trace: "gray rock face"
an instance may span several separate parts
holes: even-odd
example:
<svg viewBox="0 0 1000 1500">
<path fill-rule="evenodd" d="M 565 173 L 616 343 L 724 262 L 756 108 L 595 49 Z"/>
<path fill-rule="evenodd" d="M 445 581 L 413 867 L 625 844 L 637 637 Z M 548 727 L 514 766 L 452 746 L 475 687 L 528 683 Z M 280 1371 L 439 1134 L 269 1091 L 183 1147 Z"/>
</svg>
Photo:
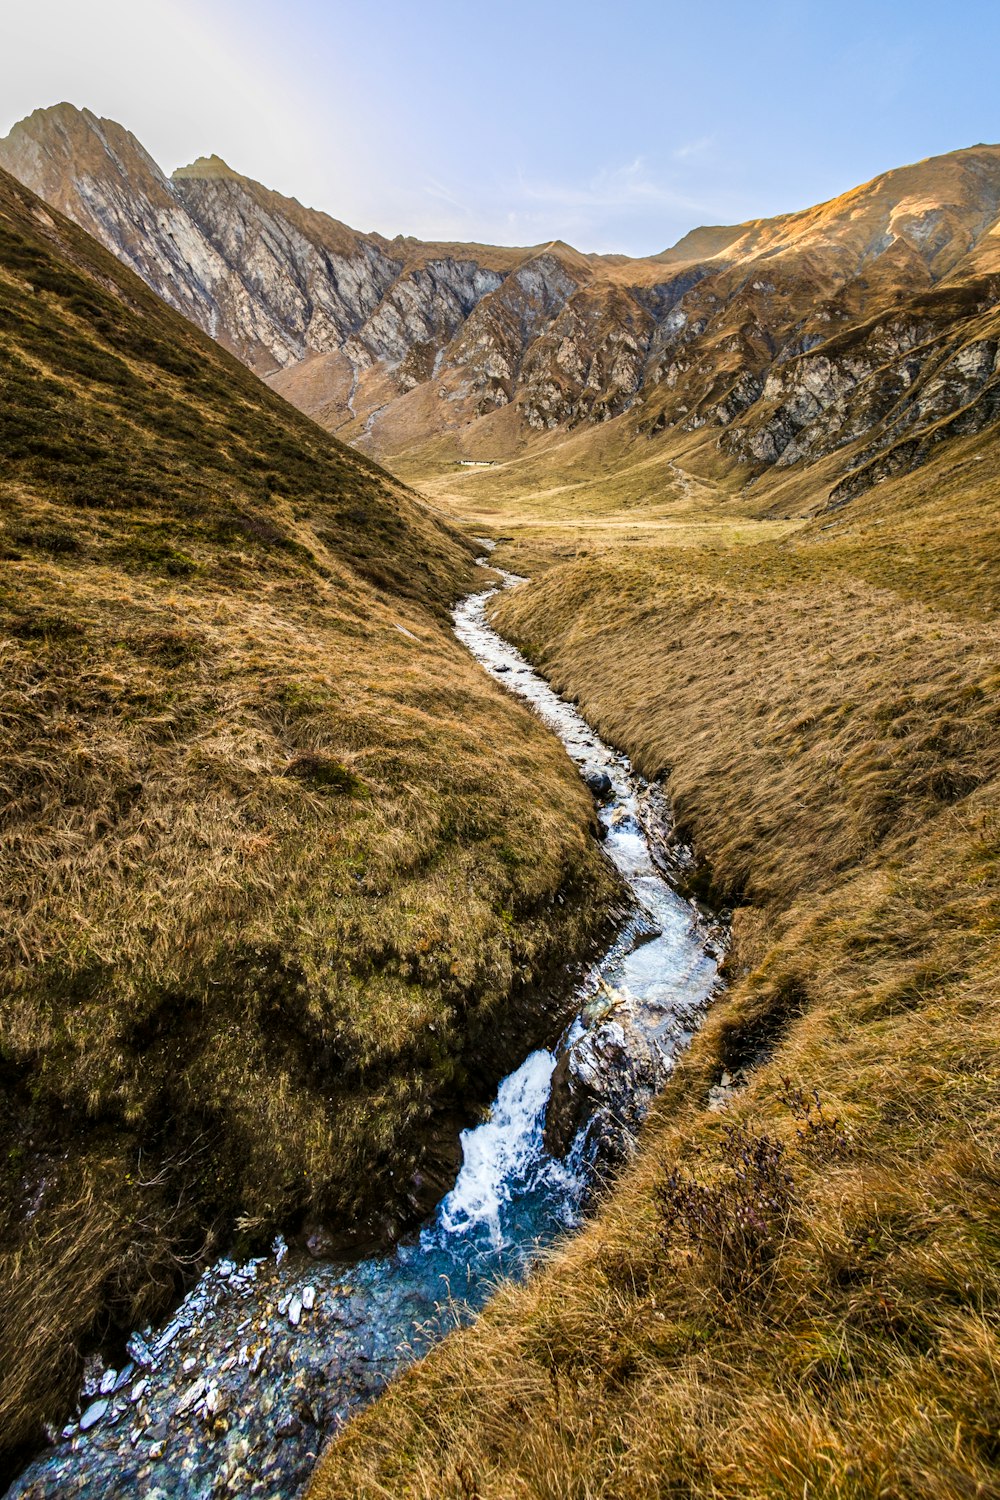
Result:
<svg viewBox="0 0 1000 1500">
<path fill-rule="evenodd" d="M 201 240 L 226 269 L 215 290 L 218 312 L 215 332 L 224 327 L 239 352 L 245 349 L 252 356 L 262 330 L 269 330 L 268 348 L 276 367 L 291 364 L 311 353 L 339 349 L 375 310 L 402 267 L 380 244 L 353 235 L 331 220 L 319 229 L 291 212 L 293 206 L 232 174 L 214 176 L 176 174 L 169 187 Z"/>
<path fill-rule="evenodd" d="M 474 260 L 441 258 L 397 277 L 366 319 L 343 345 L 356 367 L 369 366 L 380 360 L 391 366 L 400 366 L 409 359 L 411 366 L 402 376 L 404 388 L 412 388 L 421 380 L 419 353 L 429 351 L 432 363 L 483 298 L 496 291 L 504 279 L 500 273 L 478 265 Z"/>
<path fill-rule="evenodd" d="M 654 1095 L 663 1088 L 671 1067 L 659 1046 L 636 1024 L 629 1001 L 623 998 L 616 1004 L 603 1006 L 592 1015 L 589 1027 L 579 1039 L 561 1055 L 553 1074 L 544 1127 L 545 1148 L 555 1157 L 566 1157 L 584 1122 L 588 1122 L 582 1150 L 601 1176 L 621 1164 L 633 1149 L 639 1127 Z"/>
<path fill-rule="evenodd" d="M 365 236 L 237 175 L 215 157 L 166 177 L 134 137 L 114 123 L 65 105 L 33 114 L 0 143 L 0 164 L 103 242 L 171 304 L 261 372 L 290 366 L 309 355 L 347 348 L 363 366 L 378 358 L 399 363 L 420 342 L 447 340 L 478 300 L 498 285 L 501 277 L 470 262 L 434 262 L 408 276 L 393 246 L 377 236 Z"/>
<path fill-rule="evenodd" d="M 1000 329 L 996 329 L 993 309 L 996 291 L 987 286 L 957 307 L 950 290 L 922 300 L 918 316 L 912 311 L 857 331 L 852 337 L 839 339 L 833 352 L 823 346 L 793 359 L 768 375 L 759 403 L 746 414 L 749 420 L 729 429 L 722 444 L 739 456 L 762 465 L 789 466 L 862 441 L 861 455 L 835 493 L 846 499 L 887 474 L 902 472 L 922 461 L 933 442 L 955 430 L 977 432 L 994 420 L 1000 396 Z M 976 336 L 984 322 L 992 327 L 991 336 Z"/>
</svg>

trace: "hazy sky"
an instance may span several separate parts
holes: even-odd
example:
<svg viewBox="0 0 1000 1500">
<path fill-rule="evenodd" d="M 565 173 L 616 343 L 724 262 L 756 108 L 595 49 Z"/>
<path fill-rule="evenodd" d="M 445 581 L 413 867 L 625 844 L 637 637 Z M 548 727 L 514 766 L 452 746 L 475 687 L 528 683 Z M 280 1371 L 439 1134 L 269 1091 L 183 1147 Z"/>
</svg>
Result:
<svg viewBox="0 0 1000 1500">
<path fill-rule="evenodd" d="M 699 222 L 730 222 L 795 209 L 834 195 L 890 167 L 1000 135 L 1000 3 L 976 0 L 714 0 L 710 6 L 670 0 L 509 0 L 487 6 L 448 0 L 72 0 L 0 0 L 4 11 L 0 60 L 0 135 L 31 109 L 65 99 L 126 124 L 166 169 L 214 151 L 236 168 L 364 230 L 523 244 L 562 237 L 586 250 L 659 251 Z"/>
</svg>

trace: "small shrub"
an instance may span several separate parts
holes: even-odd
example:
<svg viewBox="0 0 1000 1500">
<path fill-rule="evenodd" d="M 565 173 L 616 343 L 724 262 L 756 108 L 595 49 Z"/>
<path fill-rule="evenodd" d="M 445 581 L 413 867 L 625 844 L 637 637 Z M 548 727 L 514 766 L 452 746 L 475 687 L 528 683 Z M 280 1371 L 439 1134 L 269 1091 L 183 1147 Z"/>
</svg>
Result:
<svg viewBox="0 0 1000 1500">
<path fill-rule="evenodd" d="M 199 632 L 178 628 L 163 628 L 133 635 L 128 638 L 128 646 L 138 656 L 147 658 L 169 668 L 176 667 L 199 658 L 205 647 L 205 638 Z"/>
<path fill-rule="evenodd" d="M 70 530 L 53 527 L 22 527 L 15 528 L 12 534 L 15 542 L 22 546 L 54 554 L 72 554 L 80 551 L 80 544 L 78 539 Z"/>
<path fill-rule="evenodd" d="M 286 774 L 307 783 L 316 789 L 326 792 L 356 795 L 366 790 L 365 782 L 332 757 L 314 753 L 307 753 L 294 758 L 286 767 Z"/>
<path fill-rule="evenodd" d="M 7 628 L 12 636 L 25 640 L 46 640 L 65 639 L 82 636 L 84 632 L 83 626 L 77 621 L 63 614 L 55 612 L 37 611 L 33 613 L 24 612 L 9 621 Z"/>
<path fill-rule="evenodd" d="M 168 544 L 137 537 L 131 537 L 114 549 L 114 557 L 126 568 L 136 568 L 153 573 L 159 573 L 169 577 L 188 577 L 200 571 L 198 563 L 186 553 Z"/>
<path fill-rule="evenodd" d="M 799 1148 L 826 1158 L 846 1156 L 849 1143 L 841 1121 L 838 1117 L 827 1114 L 817 1089 L 807 1092 L 784 1076 L 781 1080 L 780 1099 L 796 1119 Z"/>
<path fill-rule="evenodd" d="M 785 1148 L 781 1142 L 765 1133 L 754 1135 L 741 1125 L 727 1126 L 720 1156 L 725 1175 L 717 1185 L 705 1186 L 676 1166 L 656 1191 L 655 1200 L 662 1222 L 659 1239 L 667 1252 L 683 1244 L 702 1257 L 724 1302 L 746 1297 L 759 1289 L 791 1213 L 794 1199 L 794 1181 L 785 1164 Z"/>
</svg>

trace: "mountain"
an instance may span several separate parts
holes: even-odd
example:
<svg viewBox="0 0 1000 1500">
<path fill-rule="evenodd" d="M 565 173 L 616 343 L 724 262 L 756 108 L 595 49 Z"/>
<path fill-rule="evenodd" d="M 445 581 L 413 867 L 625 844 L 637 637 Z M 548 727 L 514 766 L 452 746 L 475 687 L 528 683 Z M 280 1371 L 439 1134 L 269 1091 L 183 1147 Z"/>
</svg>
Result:
<svg viewBox="0 0 1000 1500">
<path fill-rule="evenodd" d="M 348 358 L 361 367 L 377 358 L 401 362 L 415 345 L 449 336 L 477 302 L 525 258 L 525 253 L 487 247 L 454 247 L 362 234 L 236 174 L 214 155 L 166 177 L 137 140 L 120 125 L 65 104 L 37 112 L 15 126 L 0 148 L 0 164 L 105 244 L 171 304 L 262 374 L 289 366 L 311 354 L 331 354 L 349 344 Z"/>
<path fill-rule="evenodd" d="M 606 908 L 609 878 L 589 831 L 593 802 L 541 724 L 493 685 L 451 635 L 449 604 L 473 583 L 475 550 L 414 494 L 294 410 L 68 220 L 0 171 L 0 655 L 3 665 L 0 772 L 0 1468 L 75 1396 L 83 1352 L 158 1315 L 219 1242 L 248 1244 L 311 1221 L 343 1244 L 385 1240 L 423 1211 L 455 1161 L 459 1130 L 534 1035 L 550 1037 L 569 956 L 582 955 Z"/>
<path fill-rule="evenodd" d="M 166 177 L 124 128 L 64 104 L 27 117 L 0 144 L 0 164 L 103 241 L 168 301 L 231 349 L 303 410 L 362 449 L 407 463 L 427 448 L 439 463 L 461 457 L 504 459 L 558 433 L 619 418 L 628 442 L 673 441 L 699 429 L 716 432 L 722 461 L 752 474 L 837 452 L 866 436 L 867 451 L 851 455 L 854 488 L 878 476 L 880 464 L 919 463 L 942 421 L 981 427 L 996 420 L 998 397 L 994 318 L 1000 273 L 1000 146 L 978 146 L 893 171 L 828 203 L 777 218 L 694 230 L 670 250 L 646 259 L 583 255 L 561 242 L 527 249 L 428 243 L 361 233 L 244 178 L 213 156 Z"/>
<path fill-rule="evenodd" d="M 997 147 L 978 147 L 903 169 L 799 215 L 699 230 L 648 261 L 583 256 L 560 242 L 521 251 L 363 236 L 206 160 L 168 180 L 122 128 L 63 106 L 21 124 L 3 155 L 115 249 L 115 255 L 0 172 L 0 648 L 5 669 L 0 726 L 0 1449 L 30 1448 L 74 1393 L 83 1354 L 158 1316 L 213 1250 L 261 1246 L 276 1229 L 318 1229 L 352 1250 L 391 1238 L 440 1192 L 454 1163 L 456 1128 L 512 1062 L 554 1029 L 566 974 L 615 902 L 589 830 L 592 802 L 541 724 L 494 688 L 451 639 L 447 606 L 471 582 L 473 551 L 416 493 L 290 407 L 251 370 L 405 472 L 445 472 L 462 456 L 505 461 L 462 474 L 463 500 L 549 480 L 534 517 L 512 521 L 502 560 L 538 580 L 498 603 L 497 622 L 666 795 L 699 860 L 684 889 L 731 914 L 725 989 L 672 1076 L 632 1164 L 596 1205 L 593 1221 L 520 1290 L 509 1288 L 333 1441 L 313 1485 L 315 1500 L 392 1494 L 841 1495 L 989 1496 L 997 1493 L 997 1101 L 1000 773 Z M 683 495 L 684 525 L 620 513 L 655 488 Z M 577 529 L 567 475 L 585 473 L 605 509 Z"/>
</svg>

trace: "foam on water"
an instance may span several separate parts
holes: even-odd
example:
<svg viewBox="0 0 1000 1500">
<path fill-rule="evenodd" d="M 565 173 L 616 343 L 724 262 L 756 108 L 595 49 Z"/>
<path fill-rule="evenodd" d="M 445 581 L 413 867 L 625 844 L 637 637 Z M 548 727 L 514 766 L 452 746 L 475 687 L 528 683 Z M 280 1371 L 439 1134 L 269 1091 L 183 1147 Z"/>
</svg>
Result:
<svg viewBox="0 0 1000 1500">
<path fill-rule="evenodd" d="M 463 1162 L 454 1188 L 442 1202 L 438 1217 L 438 1231 L 450 1235 L 464 1235 L 484 1228 L 494 1249 L 502 1248 L 505 1238 L 502 1210 L 529 1183 L 544 1154 L 542 1131 L 552 1074 L 556 1061 L 555 1054 L 542 1050 L 531 1053 L 520 1068 L 503 1080 L 488 1121 L 475 1128 L 462 1131 Z"/>
</svg>

